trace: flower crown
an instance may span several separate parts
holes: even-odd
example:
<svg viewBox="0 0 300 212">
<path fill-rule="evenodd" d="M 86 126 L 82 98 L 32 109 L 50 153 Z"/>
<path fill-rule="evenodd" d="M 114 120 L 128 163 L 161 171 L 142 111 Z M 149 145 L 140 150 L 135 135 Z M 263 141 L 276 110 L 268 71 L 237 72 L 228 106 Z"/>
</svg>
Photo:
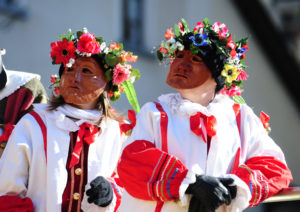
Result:
<svg viewBox="0 0 300 212">
<path fill-rule="evenodd" d="M 171 28 L 166 30 L 165 35 L 165 40 L 161 42 L 160 48 L 157 52 L 157 56 L 160 61 L 168 59 L 172 62 L 176 55 L 176 51 L 181 51 L 188 48 L 192 54 L 197 54 L 209 49 L 208 51 L 215 51 L 213 54 L 224 57 L 224 65 L 221 70 L 220 74 L 225 80 L 224 86 L 220 93 L 228 95 L 238 102 L 243 103 L 245 102 L 241 96 L 243 84 L 243 80 L 246 80 L 248 76 L 243 69 L 247 68 L 244 63 L 245 55 L 245 51 L 248 50 L 247 43 L 248 38 L 243 38 L 235 42 L 232 39 L 232 35 L 228 33 L 226 25 L 216 22 L 211 26 L 209 19 L 205 18 L 202 22 L 198 22 L 193 31 L 189 30 L 187 22 L 183 19 L 179 23 L 174 25 L 174 33 Z"/>
<path fill-rule="evenodd" d="M 104 65 L 105 77 L 111 84 L 108 95 L 111 101 L 115 101 L 119 99 L 121 95 L 121 92 L 125 92 L 128 100 L 134 110 L 138 112 L 140 108 L 137 99 L 135 91 L 132 83 L 139 79 L 140 74 L 138 69 L 133 69 L 131 65 L 127 62 L 137 62 L 138 57 L 133 55 L 132 52 L 127 52 L 123 50 L 123 44 L 120 44 L 113 42 L 107 47 L 105 42 L 102 37 L 97 37 L 93 34 L 90 34 L 86 28 L 81 31 L 77 31 L 75 36 L 69 28 L 67 35 L 66 33 L 58 37 L 61 39 L 51 44 L 51 50 L 50 54 L 53 64 L 61 64 L 65 67 L 72 67 L 77 57 L 90 57 L 93 55 L 98 55 L 101 59 Z M 55 97 L 59 95 L 59 77 L 52 74 L 50 82 L 53 83 Z"/>
</svg>

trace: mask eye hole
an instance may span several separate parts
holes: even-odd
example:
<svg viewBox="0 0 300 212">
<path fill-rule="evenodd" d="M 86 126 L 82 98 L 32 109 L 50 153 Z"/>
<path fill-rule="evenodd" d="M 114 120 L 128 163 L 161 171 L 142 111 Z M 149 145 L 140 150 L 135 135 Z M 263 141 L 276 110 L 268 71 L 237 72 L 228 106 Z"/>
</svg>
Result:
<svg viewBox="0 0 300 212">
<path fill-rule="evenodd" d="M 88 74 L 92 74 L 92 70 L 91 72 L 88 68 L 84 68 L 83 70 L 82 68 L 82 72 Z"/>
</svg>

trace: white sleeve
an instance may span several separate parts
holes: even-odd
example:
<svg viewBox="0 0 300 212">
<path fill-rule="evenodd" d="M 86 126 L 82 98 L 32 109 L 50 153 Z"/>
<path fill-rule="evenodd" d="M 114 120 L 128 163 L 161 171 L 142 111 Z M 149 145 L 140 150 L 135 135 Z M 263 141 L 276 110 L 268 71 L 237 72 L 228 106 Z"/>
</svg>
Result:
<svg viewBox="0 0 300 212">
<path fill-rule="evenodd" d="M 26 115 L 21 119 L 15 127 L 8 141 L 4 152 L 0 160 L 0 195 L 4 195 L 7 194 L 25 196 L 27 191 L 28 176 L 31 159 L 31 151 L 32 151 L 30 130 L 26 126 L 32 126 L 32 118 L 30 115 Z"/>
</svg>

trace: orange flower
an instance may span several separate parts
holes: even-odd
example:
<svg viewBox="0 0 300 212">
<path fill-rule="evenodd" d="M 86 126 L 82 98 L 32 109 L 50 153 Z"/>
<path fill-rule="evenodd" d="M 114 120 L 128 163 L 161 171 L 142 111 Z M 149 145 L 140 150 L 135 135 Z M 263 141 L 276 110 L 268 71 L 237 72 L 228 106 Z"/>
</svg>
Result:
<svg viewBox="0 0 300 212">
<path fill-rule="evenodd" d="M 118 50 L 119 48 L 119 44 L 114 42 L 110 44 L 109 49 L 114 50 L 114 49 Z"/>
<path fill-rule="evenodd" d="M 168 40 L 174 37 L 174 33 L 172 32 L 172 28 L 168 29 L 167 29 L 165 33 L 165 39 Z"/>
<path fill-rule="evenodd" d="M 126 53 L 121 54 L 122 61 L 125 62 L 136 62 L 138 58 L 139 57 L 131 54 L 133 53 L 124 52 Z"/>
</svg>

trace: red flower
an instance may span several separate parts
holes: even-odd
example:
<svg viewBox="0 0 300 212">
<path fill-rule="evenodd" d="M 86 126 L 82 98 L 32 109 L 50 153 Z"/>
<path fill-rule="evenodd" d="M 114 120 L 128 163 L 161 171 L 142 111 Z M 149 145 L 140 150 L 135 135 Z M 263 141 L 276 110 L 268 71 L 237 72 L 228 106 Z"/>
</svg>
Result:
<svg viewBox="0 0 300 212">
<path fill-rule="evenodd" d="M 248 76 L 244 70 L 240 69 L 237 70 L 240 72 L 238 76 L 237 75 L 237 80 L 247 80 Z"/>
<path fill-rule="evenodd" d="M 113 70 L 113 84 L 118 85 L 129 79 L 131 73 L 130 70 L 131 66 L 127 64 L 125 65 L 121 65 L 119 62 Z"/>
<path fill-rule="evenodd" d="M 184 30 L 184 26 L 181 21 L 180 23 L 179 21 L 178 26 L 180 30 L 181 34 L 183 34 Z"/>
<path fill-rule="evenodd" d="M 101 52 L 101 50 L 100 45 L 98 41 L 96 41 L 95 36 L 94 34 L 86 33 L 85 33 L 81 35 L 80 38 L 77 43 L 77 48 L 81 53 L 85 53 L 96 54 Z"/>
<path fill-rule="evenodd" d="M 60 94 L 59 87 L 55 87 L 53 91 L 55 96 L 59 96 Z"/>
<path fill-rule="evenodd" d="M 194 29 L 194 33 L 196 31 L 200 32 L 200 29 L 204 28 L 204 24 L 201 22 L 197 22 L 197 24 L 195 28 Z"/>
<path fill-rule="evenodd" d="M 220 92 L 221 94 L 231 96 L 229 97 L 237 96 L 241 96 L 241 94 L 243 90 L 239 88 L 239 87 L 234 84 L 232 84 L 231 87 L 224 87 Z"/>
<path fill-rule="evenodd" d="M 109 91 L 108 93 L 108 97 L 111 98 L 115 95 L 114 94 L 113 91 Z"/>
<path fill-rule="evenodd" d="M 159 51 L 164 54 L 168 54 L 168 50 L 164 47 L 160 47 Z"/>
<path fill-rule="evenodd" d="M 63 39 L 63 41 L 59 41 L 51 43 L 51 50 L 50 54 L 53 61 L 54 59 L 55 63 L 55 64 L 59 64 L 63 63 L 65 67 L 71 58 L 75 59 L 76 57 L 75 53 L 76 49 L 74 46 L 74 45 L 73 41 L 68 41 L 67 39 Z"/>
</svg>

